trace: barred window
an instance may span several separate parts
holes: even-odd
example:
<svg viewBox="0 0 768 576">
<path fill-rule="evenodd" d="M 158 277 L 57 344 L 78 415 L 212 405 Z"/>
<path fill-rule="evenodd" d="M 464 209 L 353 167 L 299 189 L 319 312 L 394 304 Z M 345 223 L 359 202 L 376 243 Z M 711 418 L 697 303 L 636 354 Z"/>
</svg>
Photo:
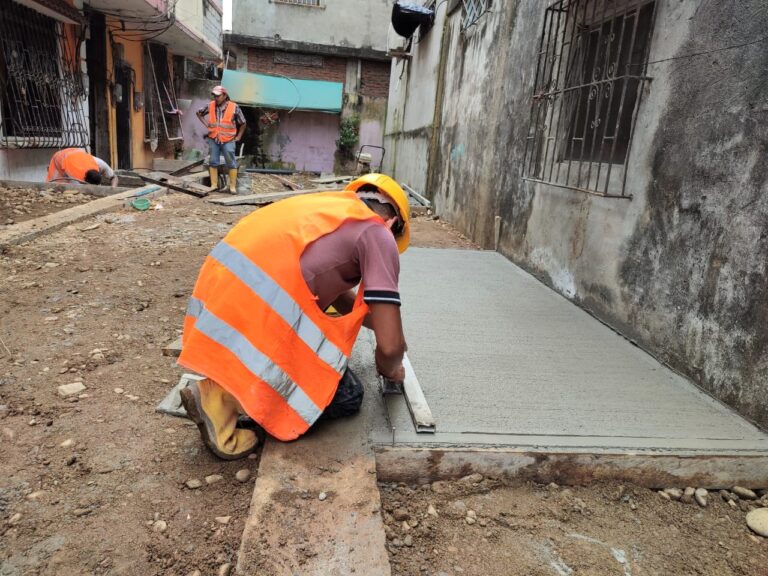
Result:
<svg viewBox="0 0 768 576">
<path fill-rule="evenodd" d="M 492 2 L 492 0 L 462 0 L 463 9 L 462 10 L 462 29 L 466 29 L 476 24 L 481 16 L 490 10 Z"/>
<path fill-rule="evenodd" d="M 273 0 L 275 3 L 290 4 L 308 6 L 313 6 L 317 7 L 321 6 L 320 0 Z"/>
<path fill-rule="evenodd" d="M 547 8 L 540 46 L 523 169 L 525 179 L 605 196 L 632 197 L 625 192 L 626 171 L 634 125 L 646 77 L 647 58 L 653 27 L 655 2 L 646 0 L 560 0 Z"/>
<path fill-rule="evenodd" d="M 79 40 L 72 31 L 72 25 L 68 31 L 62 23 L 15 2 L 8 2 L 0 12 L 0 148 L 39 148 L 84 147 L 89 144 L 88 126 L 84 112 L 86 97 L 80 74 L 78 52 Z"/>
</svg>

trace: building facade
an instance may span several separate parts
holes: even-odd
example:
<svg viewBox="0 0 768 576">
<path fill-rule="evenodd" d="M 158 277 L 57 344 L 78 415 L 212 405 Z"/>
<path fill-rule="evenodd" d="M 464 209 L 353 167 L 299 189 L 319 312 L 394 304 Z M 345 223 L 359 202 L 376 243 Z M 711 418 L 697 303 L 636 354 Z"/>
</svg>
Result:
<svg viewBox="0 0 768 576">
<path fill-rule="evenodd" d="M 338 152 L 337 141 L 344 130 L 350 125 L 358 131 L 358 141 L 346 155 L 353 158 L 363 144 L 365 153 L 370 153 L 372 167 L 380 166 L 383 153 L 382 143 L 389 81 L 390 58 L 387 54 L 387 25 L 392 6 L 388 0 L 346 0 L 338 3 L 321 0 L 257 0 L 233 3 L 233 30 L 225 36 L 225 51 L 231 67 L 239 72 L 260 75 L 262 83 L 270 81 L 264 76 L 312 82 L 303 86 L 302 90 L 287 88 L 280 100 L 267 103 L 254 96 L 245 104 L 249 109 L 249 127 L 256 129 L 255 154 L 262 163 L 321 172 L 331 172 L 345 160 Z M 305 106 L 313 93 L 333 91 L 337 86 L 340 90 L 338 106 L 321 110 Z"/>
<path fill-rule="evenodd" d="M 768 141 L 767 44 L 764 33 L 768 20 L 764 2 L 704 3 L 692 0 L 521 0 L 506 2 L 486 0 L 447 1 L 435 5 L 435 26 L 422 38 L 416 37 L 409 54 L 394 61 L 385 138 L 387 171 L 433 198 L 437 212 L 485 247 L 496 249 L 753 421 L 768 427 L 768 205 L 768 174 L 765 157 Z"/>
<path fill-rule="evenodd" d="M 0 128 L 0 178 L 36 181 L 44 179 L 48 163 L 55 150 L 68 147 L 85 147 L 117 168 L 152 167 L 152 158 L 166 156 L 184 144 L 181 123 L 184 100 L 178 92 L 180 68 L 184 67 L 185 59 L 221 60 L 221 5 L 219 0 L 177 0 L 90 0 L 0 0 L 0 75 L 2 79 L 0 94 L 2 121 Z"/>
</svg>

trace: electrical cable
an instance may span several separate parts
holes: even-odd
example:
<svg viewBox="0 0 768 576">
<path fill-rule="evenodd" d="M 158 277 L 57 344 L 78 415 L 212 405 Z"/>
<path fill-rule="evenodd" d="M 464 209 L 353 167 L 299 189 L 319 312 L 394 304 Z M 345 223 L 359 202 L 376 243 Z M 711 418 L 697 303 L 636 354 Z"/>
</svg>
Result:
<svg viewBox="0 0 768 576">
<path fill-rule="evenodd" d="M 652 61 L 645 63 L 648 65 L 670 61 L 690 58 L 729 50 L 748 46 L 768 40 L 768 34 L 756 40 L 735 45 L 688 54 Z M 641 63 L 635 63 L 635 66 L 643 64 Z"/>
</svg>

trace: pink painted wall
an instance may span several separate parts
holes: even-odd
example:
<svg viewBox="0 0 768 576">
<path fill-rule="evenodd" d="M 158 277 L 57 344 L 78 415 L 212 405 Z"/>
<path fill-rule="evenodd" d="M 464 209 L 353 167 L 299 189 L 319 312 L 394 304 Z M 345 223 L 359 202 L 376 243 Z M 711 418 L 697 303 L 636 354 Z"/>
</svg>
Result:
<svg viewBox="0 0 768 576">
<path fill-rule="evenodd" d="M 320 172 L 334 172 L 334 157 L 339 129 L 340 115 L 315 112 L 294 112 L 290 114 L 281 110 L 279 123 L 272 127 L 264 130 L 263 143 L 271 160 L 275 161 L 280 160 L 285 163 L 293 164 L 297 170 Z"/>
<path fill-rule="evenodd" d="M 371 119 L 361 121 L 359 132 L 359 148 L 364 145 L 383 146 L 383 133 L 382 124 L 379 120 Z M 371 154 L 372 158 L 371 166 L 375 168 L 381 165 L 382 153 L 381 149 L 367 148 L 362 149 L 362 153 Z"/>
</svg>

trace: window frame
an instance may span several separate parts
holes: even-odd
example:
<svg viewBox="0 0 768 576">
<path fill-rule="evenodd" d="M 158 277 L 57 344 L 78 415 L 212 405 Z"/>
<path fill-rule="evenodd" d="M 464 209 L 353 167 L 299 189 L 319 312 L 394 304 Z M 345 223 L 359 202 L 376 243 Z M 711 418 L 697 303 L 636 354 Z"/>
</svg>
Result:
<svg viewBox="0 0 768 576">
<path fill-rule="evenodd" d="M 607 197 L 632 198 L 626 191 L 626 179 L 637 115 L 646 85 L 650 79 L 647 75 L 648 58 L 653 39 L 658 0 L 559 0 L 547 6 L 539 44 L 538 59 L 532 96 L 530 118 L 521 175 L 525 180 Z M 616 146 L 619 141 L 625 142 L 625 149 Z M 578 152 L 574 151 L 576 141 L 580 141 Z M 586 112 L 580 108 L 586 102 Z"/>
</svg>

